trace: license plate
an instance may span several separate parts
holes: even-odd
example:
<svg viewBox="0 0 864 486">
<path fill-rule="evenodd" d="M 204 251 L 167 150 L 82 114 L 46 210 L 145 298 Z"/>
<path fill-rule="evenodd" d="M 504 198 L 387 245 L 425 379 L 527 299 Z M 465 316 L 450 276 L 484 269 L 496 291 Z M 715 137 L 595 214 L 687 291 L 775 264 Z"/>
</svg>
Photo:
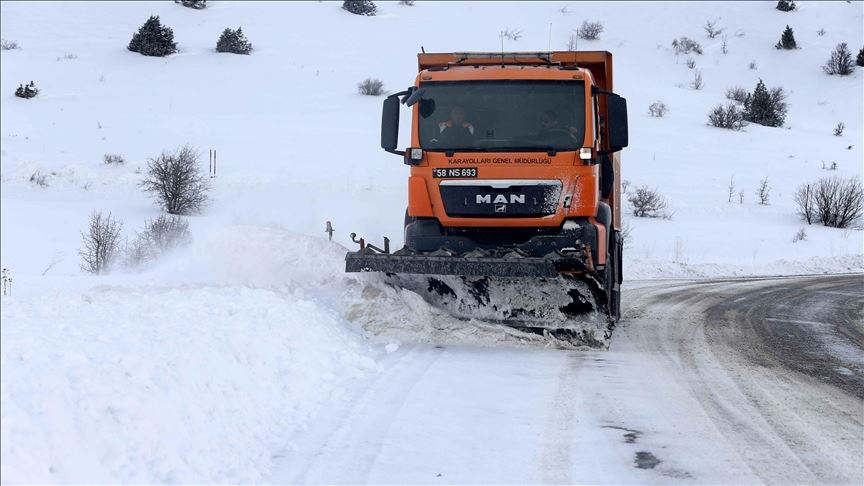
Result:
<svg viewBox="0 0 864 486">
<path fill-rule="evenodd" d="M 432 168 L 433 178 L 477 178 L 477 168 Z"/>
</svg>

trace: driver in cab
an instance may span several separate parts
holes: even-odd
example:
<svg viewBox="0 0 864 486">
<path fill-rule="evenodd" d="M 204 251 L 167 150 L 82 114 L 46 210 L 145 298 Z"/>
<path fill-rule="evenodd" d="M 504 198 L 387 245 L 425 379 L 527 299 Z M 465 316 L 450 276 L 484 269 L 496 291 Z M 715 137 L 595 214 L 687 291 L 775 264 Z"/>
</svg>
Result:
<svg viewBox="0 0 864 486">
<path fill-rule="evenodd" d="M 467 141 L 473 139 L 474 131 L 473 125 L 465 119 L 465 111 L 461 106 L 456 106 L 451 110 L 449 120 L 438 123 L 439 133 L 439 139 L 443 141 Z"/>
<path fill-rule="evenodd" d="M 557 113 L 553 110 L 548 110 L 543 112 L 541 119 L 541 127 L 537 137 L 542 139 L 565 134 L 569 135 L 574 140 L 578 140 L 578 129 L 574 127 L 564 127 L 560 126 L 560 121 Z"/>
</svg>

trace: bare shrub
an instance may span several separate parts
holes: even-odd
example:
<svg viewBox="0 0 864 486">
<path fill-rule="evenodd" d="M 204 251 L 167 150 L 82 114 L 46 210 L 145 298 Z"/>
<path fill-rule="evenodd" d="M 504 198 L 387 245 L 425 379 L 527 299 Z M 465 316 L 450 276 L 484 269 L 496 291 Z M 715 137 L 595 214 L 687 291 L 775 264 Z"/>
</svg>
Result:
<svg viewBox="0 0 864 486">
<path fill-rule="evenodd" d="M 750 61 L 749 65 L 749 69 L 752 70 L 757 70 L 757 65 L 755 61 Z"/>
<path fill-rule="evenodd" d="M 681 54 L 688 54 L 691 52 L 701 55 L 703 52 L 701 45 L 697 42 L 687 37 L 681 37 L 672 41 L 672 46 L 674 51 L 676 55 Z"/>
<path fill-rule="evenodd" d="M 523 34 L 522 34 L 521 30 L 516 29 L 512 28 L 508 28 L 500 32 L 500 35 L 504 38 L 513 41 L 517 41 L 521 39 Z"/>
<path fill-rule="evenodd" d="M 668 112 L 668 108 L 663 102 L 658 100 L 653 103 L 649 106 L 649 115 L 653 117 L 664 117 Z"/>
<path fill-rule="evenodd" d="M 110 213 L 106 216 L 100 212 L 94 211 L 91 216 L 87 233 L 81 232 L 83 247 L 78 251 L 82 259 L 81 269 L 92 274 L 102 274 L 109 270 L 118 252 L 122 223 L 114 219 Z"/>
<path fill-rule="evenodd" d="M 736 186 L 734 182 L 734 176 L 731 176 L 729 184 L 727 188 L 728 190 L 728 202 L 731 203 L 736 190 Z"/>
<path fill-rule="evenodd" d="M 749 95 L 748 91 L 744 88 L 739 86 L 735 86 L 726 90 L 726 94 L 725 95 L 727 99 L 746 105 Z"/>
<path fill-rule="evenodd" d="M 0 49 L 5 50 L 9 50 L 20 49 L 19 44 L 14 40 L 0 39 Z"/>
<path fill-rule="evenodd" d="M 701 90 L 704 86 L 704 82 L 701 69 L 694 70 L 693 78 L 690 83 L 690 87 L 695 90 Z"/>
<path fill-rule="evenodd" d="M 794 202 L 796 203 L 797 213 L 807 224 L 811 224 L 817 221 L 817 217 L 815 199 L 815 185 L 810 183 L 805 183 L 798 187 L 793 197 Z"/>
<path fill-rule="evenodd" d="M 634 192 L 627 198 L 632 207 L 633 215 L 637 217 L 664 217 L 667 206 L 666 199 L 655 190 L 643 185 L 634 189 Z"/>
<path fill-rule="evenodd" d="M 414 6 L 415 2 L 415 0 L 400 0 L 399 3 L 400 5 L 407 6 Z"/>
<path fill-rule="evenodd" d="M 756 193 L 759 200 L 759 204 L 764 205 L 768 205 L 769 201 L 771 188 L 768 182 L 768 178 L 766 177 L 759 181 L 761 182 L 757 188 Z"/>
<path fill-rule="evenodd" d="M 706 33 L 708 38 L 713 39 L 725 31 L 725 28 L 721 28 L 717 26 L 719 19 L 711 21 L 707 21 L 703 27 Z"/>
<path fill-rule="evenodd" d="M 805 228 L 800 228 L 793 237 L 792 243 L 796 243 L 799 241 L 806 241 L 807 236 Z"/>
<path fill-rule="evenodd" d="M 825 29 L 824 28 L 820 28 L 817 32 L 817 35 L 821 37 L 825 35 L 826 33 Z"/>
<path fill-rule="evenodd" d="M 574 34 L 570 34 L 569 39 L 568 37 L 567 50 L 570 51 L 576 51 L 578 48 L 578 37 Z"/>
<path fill-rule="evenodd" d="M 169 251 L 190 244 L 191 238 L 188 222 L 180 216 L 172 215 L 162 215 L 155 219 L 146 221 L 144 231 L 137 234 L 135 239 L 131 244 L 127 244 L 124 261 L 124 265 L 128 268 L 136 268 L 156 260 Z"/>
<path fill-rule="evenodd" d="M 585 20 L 577 29 L 577 34 L 579 38 L 586 40 L 595 40 L 599 39 L 599 35 L 604 31 L 604 25 L 599 21 L 589 21 Z"/>
<path fill-rule="evenodd" d="M 58 56 L 55 61 L 68 60 L 72 60 L 77 59 L 78 56 L 75 53 L 65 52 L 63 56 Z"/>
<path fill-rule="evenodd" d="M 28 179 L 30 183 L 39 187 L 44 188 L 48 187 L 47 176 L 48 175 L 42 174 L 39 170 L 35 170 Z"/>
<path fill-rule="evenodd" d="M 843 122 L 839 122 L 835 127 L 833 131 L 834 136 L 838 136 L 838 137 L 842 136 L 845 129 L 845 125 Z"/>
<path fill-rule="evenodd" d="M 728 46 L 728 36 L 724 35 L 722 39 L 721 50 L 724 55 L 729 53 Z"/>
<path fill-rule="evenodd" d="M 367 78 L 359 83 L 358 84 L 358 91 L 361 95 L 374 96 L 379 96 L 384 94 L 384 83 L 379 79 Z"/>
<path fill-rule="evenodd" d="M 852 73 L 853 69 L 853 62 L 852 55 L 848 48 L 847 44 L 845 42 L 837 45 L 831 55 L 830 58 L 823 67 L 826 74 L 833 75 L 848 75 Z"/>
<path fill-rule="evenodd" d="M 621 189 L 624 194 L 627 194 L 630 186 L 631 184 L 629 180 L 622 180 L 621 185 Z"/>
<path fill-rule="evenodd" d="M 150 193 L 163 209 L 170 214 L 188 214 L 200 211 L 207 200 L 207 194 L 210 188 L 209 180 L 199 168 L 199 154 L 194 149 L 187 145 L 181 147 L 174 152 L 165 151 L 159 156 L 148 161 L 147 168 L 147 173 L 140 185 L 145 192 Z"/>
<path fill-rule="evenodd" d="M 824 161 L 822 161 L 822 169 L 832 171 L 837 170 L 838 166 L 837 162 L 836 161 L 832 161 L 830 165 L 826 165 Z"/>
<path fill-rule="evenodd" d="M 743 110 L 742 112 L 735 103 L 730 102 L 725 105 L 716 105 L 708 114 L 708 121 L 711 126 L 739 131 L 745 126 Z"/>
<path fill-rule="evenodd" d="M 836 176 L 820 179 L 815 185 L 813 193 L 818 220 L 825 226 L 840 228 L 846 228 L 858 222 L 864 210 L 864 189 L 859 179 L 852 177 L 846 179 Z"/>
<path fill-rule="evenodd" d="M 689 69 L 693 69 L 696 67 L 696 63 L 694 58 L 691 57 L 686 60 L 685 64 Z"/>
<path fill-rule="evenodd" d="M 106 153 L 103 157 L 104 164 L 109 165 L 124 165 L 126 162 L 125 158 L 120 154 Z"/>
<path fill-rule="evenodd" d="M 621 229 L 620 234 L 621 244 L 623 248 L 628 248 L 632 242 L 632 227 L 629 222 L 624 222 Z"/>
<path fill-rule="evenodd" d="M 191 242 L 191 236 L 188 221 L 181 217 L 176 215 L 161 215 L 155 219 L 145 222 L 145 230 L 143 234 L 146 234 L 148 239 L 160 253 L 166 252 L 178 247 L 183 246 Z"/>
</svg>

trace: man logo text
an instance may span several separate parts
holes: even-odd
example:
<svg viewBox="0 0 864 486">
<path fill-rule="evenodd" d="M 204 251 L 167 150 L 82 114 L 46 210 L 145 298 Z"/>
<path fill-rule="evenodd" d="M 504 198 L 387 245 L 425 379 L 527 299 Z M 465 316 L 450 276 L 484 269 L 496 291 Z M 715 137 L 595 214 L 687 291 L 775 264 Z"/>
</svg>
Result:
<svg viewBox="0 0 864 486">
<path fill-rule="evenodd" d="M 519 195 L 513 194 L 507 195 L 501 194 L 497 195 L 493 198 L 491 194 L 481 195 L 477 194 L 476 197 L 476 204 L 481 204 L 525 204 L 525 194 Z"/>
</svg>

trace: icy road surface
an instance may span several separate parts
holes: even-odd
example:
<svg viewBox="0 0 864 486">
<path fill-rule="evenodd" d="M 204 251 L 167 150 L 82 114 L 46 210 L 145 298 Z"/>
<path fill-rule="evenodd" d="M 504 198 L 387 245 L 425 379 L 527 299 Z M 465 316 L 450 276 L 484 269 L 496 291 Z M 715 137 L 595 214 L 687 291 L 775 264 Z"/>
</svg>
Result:
<svg viewBox="0 0 864 486">
<path fill-rule="evenodd" d="M 309 430 L 294 436 L 290 448 L 278 455 L 274 483 L 689 483 L 862 484 L 862 422 L 864 418 L 864 278 L 860 275 L 827 277 L 667 283 L 625 289 L 625 314 L 608 351 L 559 351 L 546 349 L 457 347 L 420 344 L 403 346 L 383 361 L 384 371 L 350 389 L 317 416 Z"/>
</svg>

